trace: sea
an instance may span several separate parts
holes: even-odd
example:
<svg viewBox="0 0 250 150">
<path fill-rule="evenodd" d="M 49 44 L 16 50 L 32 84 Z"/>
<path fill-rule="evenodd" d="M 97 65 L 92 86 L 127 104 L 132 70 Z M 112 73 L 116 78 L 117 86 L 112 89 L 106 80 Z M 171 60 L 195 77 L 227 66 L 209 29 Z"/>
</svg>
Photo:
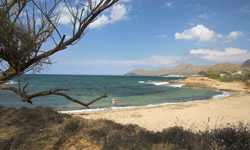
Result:
<svg viewBox="0 0 250 150">
<path fill-rule="evenodd" d="M 229 93 L 211 89 L 193 88 L 186 88 L 182 86 L 185 84 L 170 83 L 169 80 L 181 80 L 186 78 L 178 77 L 166 77 L 144 76 L 121 76 L 99 75 L 40 75 L 28 75 L 26 74 L 22 76 L 21 86 L 24 86 L 28 80 L 29 84 L 27 88 L 29 94 L 31 94 L 42 91 L 46 91 L 61 88 L 69 88 L 71 91 L 61 91 L 76 99 L 86 103 L 104 94 L 107 88 L 109 87 L 108 97 L 100 100 L 94 103 L 88 108 L 69 100 L 62 96 L 54 95 L 35 97 L 37 98 L 32 99 L 33 103 L 32 105 L 26 102 L 22 102 L 19 96 L 12 91 L 0 90 L 0 105 L 7 107 L 28 107 L 33 108 L 39 106 L 48 106 L 65 113 L 81 112 L 100 111 L 114 109 L 125 109 L 166 105 L 211 99 L 216 99 L 229 96 Z M 18 87 L 17 79 L 13 79 L 10 83 L 5 83 L 9 86 Z M 112 101 L 113 97 L 116 102 L 113 106 Z"/>
</svg>

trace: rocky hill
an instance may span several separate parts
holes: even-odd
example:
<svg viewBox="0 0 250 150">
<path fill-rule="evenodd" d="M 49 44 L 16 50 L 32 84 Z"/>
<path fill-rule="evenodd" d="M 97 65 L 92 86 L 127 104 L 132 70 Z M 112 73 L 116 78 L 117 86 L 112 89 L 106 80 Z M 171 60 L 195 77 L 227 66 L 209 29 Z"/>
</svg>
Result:
<svg viewBox="0 0 250 150">
<path fill-rule="evenodd" d="M 250 59 L 240 64 L 235 64 L 226 62 L 217 64 L 215 65 L 199 65 L 183 63 L 177 65 L 172 69 L 164 68 L 160 68 L 156 70 L 136 69 L 131 71 L 125 74 L 125 76 L 163 76 L 173 74 L 187 75 L 194 74 L 198 74 L 198 72 L 203 71 L 213 70 L 214 71 L 229 71 L 233 72 L 238 71 L 250 71 Z"/>
<path fill-rule="evenodd" d="M 219 71 L 229 71 L 231 72 L 240 71 L 244 70 L 240 67 L 240 64 L 234 64 L 226 62 L 222 63 L 221 63 L 214 65 L 210 66 L 208 69 L 208 70 Z"/>
<path fill-rule="evenodd" d="M 172 69 L 170 73 L 173 74 L 196 74 L 201 71 L 204 70 L 206 70 L 210 67 L 207 65 L 200 65 L 190 64 L 182 63 L 180 64 L 179 64 Z"/>
<path fill-rule="evenodd" d="M 173 74 L 196 74 L 201 71 L 205 69 L 203 68 L 207 69 L 210 67 L 208 66 L 202 66 L 191 64 L 181 63 L 174 67 L 172 70 L 167 68 L 162 68 L 155 70 L 137 69 L 131 71 L 125 74 L 125 76 L 161 76 Z"/>
<path fill-rule="evenodd" d="M 243 70 L 249 72 L 250 70 L 250 59 L 247 60 L 241 64 L 241 68 L 245 69 Z"/>
<path fill-rule="evenodd" d="M 242 63 L 241 67 L 244 68 L 250 68 L 250 59 L 246 60 L 246 61 Z"/>
<path fill-rule="evenodd" d="M 171 70 L 167 68 L 160 68 L 156 70 L 137 69 L 133 70 L 125 74 L 125 76 L 161 76 L 169 73 Z"/>
</svg>

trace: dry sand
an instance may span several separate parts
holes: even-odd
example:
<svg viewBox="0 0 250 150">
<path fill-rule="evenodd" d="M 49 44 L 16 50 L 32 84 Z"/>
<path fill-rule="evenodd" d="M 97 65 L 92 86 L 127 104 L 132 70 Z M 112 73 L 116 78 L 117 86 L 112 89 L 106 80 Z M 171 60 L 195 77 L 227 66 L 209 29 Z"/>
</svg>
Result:
<svg viewBox="0 0 250 150">
<path fill-rule="evenodd" d="M 244 84 L 238 82 L 228 83 L 222 83 L 218 81 L 202 77 L 196 77 L 190 78 L 178 82 L 187 84 L 191 86 L 199 84 L 206 88 L 210 88 L 229 91 L 235 91 L 230 93 L 230 96 L 222 99 L 200 101 L 184 103 L 176 104 L 172 104 L 164 106 L 153 107 L 133 109 L 100 111 L 100 112 L 83 113 L 73 114 L 75 116 L 79 116 L 88 119 L 105 119 L 112 120 L 118 123 L 125 124 L 136 124 L 142 127 L 152 131 L 161 131 L 165 128 L 168 128 L 174 126 L 182 126 L 187 129 L 195 131 L 218 128 L 227 126 L 228 123 L 237 125 L 241 121 L 245 123 L 250 123 L 250 90 L 244 89 Z"/>
</svg>

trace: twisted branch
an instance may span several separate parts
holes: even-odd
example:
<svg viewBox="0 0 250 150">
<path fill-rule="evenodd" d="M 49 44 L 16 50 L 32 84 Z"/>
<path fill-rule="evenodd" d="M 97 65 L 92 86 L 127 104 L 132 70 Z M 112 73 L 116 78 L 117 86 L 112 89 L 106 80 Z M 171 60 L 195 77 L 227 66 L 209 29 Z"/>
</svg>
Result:
<svg viewBox="0 0 250 150">
<path fill-rule="evenodd" d="M 109 86 L 107 89 L 105 93 L 101 96 L 87 103 L 85 103 L 74 98 L 64 93 L 57 91 L 69 91 L 69 89 L 67 88 L 59 88 L 54 90 L 46 91 L 39 92 L 31 95 L 28 95 L 28 92 L 24 90 L 28 85 L 30 83 L 26 82 L 28 83 L 23 87 L 23 91 L 19 90 L 16 88 L 4 85 L 0 86 L 0 90 L 10 90 L 14 92 L 19 95 L 21 99 L 23 102 L 27 102 L 32 104 L 32 98 L 39 97 L 39 96 L 56 95 L 64 96 L 66 98 L 72 101 L 73 102 L 77 103 L 88 108 L 90 107 L 88 106 L 99 100 L 103 98 L 109 97 L 107 95 L 107 94 L 109 90 Z"/>
</svg>

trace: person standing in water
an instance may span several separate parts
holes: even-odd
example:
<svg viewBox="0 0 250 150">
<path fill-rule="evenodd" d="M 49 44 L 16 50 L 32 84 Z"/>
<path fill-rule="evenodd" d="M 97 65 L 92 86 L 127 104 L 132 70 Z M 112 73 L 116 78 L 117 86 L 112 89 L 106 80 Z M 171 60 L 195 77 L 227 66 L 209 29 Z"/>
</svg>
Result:
<svg viewBox="0 0 250 150">
<path fill-rule="evenodd" d="M 115 105 L 115 98 L 113 98 L 112 101 L 112 105 Z"/>
</svg>

